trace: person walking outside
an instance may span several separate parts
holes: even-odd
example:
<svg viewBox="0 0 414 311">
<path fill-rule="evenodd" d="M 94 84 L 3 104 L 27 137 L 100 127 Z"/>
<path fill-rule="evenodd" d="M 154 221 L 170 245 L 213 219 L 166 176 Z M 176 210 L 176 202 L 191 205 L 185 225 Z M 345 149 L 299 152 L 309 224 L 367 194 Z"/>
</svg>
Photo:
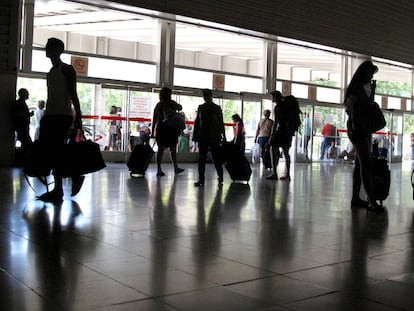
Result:
<svg viewBox="0 0 414 311">
<path fill-rule="evenodd" d="M 198 106 L 197 113 L 194 125 L 193 137 L 193 141 L 199 143 L 199 152 L 198 169 L 199 177 L 198 181 L 194 183 L 194 187 L 203 187 L 205 180 L 205 166 L 208 152 L 210 149 L 218 177 L 218 182 L 221 186 L 223 182 L 223 171 L 222 162 L 220 154 L 220 144 L 226 141 L 225 131 L 222 111 L 220 107 L 212 101 L 212 91 L 204 88 L 203 93 L 204 104 Z"/>
<path fill-rule="evenodd" d="M 374 74 L 378 71 L 378 67 L 374 65 L 371 61 L 365 61 L 358 67 L 351 80 L 346 90 L 344 103 L 348 117 L 347 125 L 348 135 L 355 149 L 356 153 L 355 163 L 353 175 L 353 183 L 351 204 L 351 208 L 366 208 L 370 211 L 379 212 L 383 212 L 384 208 L 376 202 L 375 198 L 372 168 L 372 154 L 371 150 L 372 140 L 372 134 L 366 128 L 367 120 L 372 117 L 368 112 L 368 106 L 374 104 L 374 98 L 376 86 L 376 82 L 372 80 Z M 368 197 L 368 201 L 362 200 L 360 196 L 361 181 Z"/>
</svg>

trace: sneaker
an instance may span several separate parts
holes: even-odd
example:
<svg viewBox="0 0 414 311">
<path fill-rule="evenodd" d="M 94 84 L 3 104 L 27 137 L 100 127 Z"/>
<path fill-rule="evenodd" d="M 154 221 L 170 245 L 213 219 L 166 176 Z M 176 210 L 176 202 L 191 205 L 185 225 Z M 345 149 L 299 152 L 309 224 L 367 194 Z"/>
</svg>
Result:
<svg viewBox="0 0 414 311">
<path fill-rule="evenodd" d="M 78 194 L 81 189 L 82 186 L 85 179 L 85 176 L 80 176 L 78 177 L 72 177 L 72 189 L 71 196 L 76 196 L 74 195 Z"/>
<path fill-rule="evenodd" d="M 204 181 L 198 181 L 194 183 L 194 186 L 197 187 L 204 187 Z"/>
<path fill-rule="evenodd" d="M 359 198 L 355 199 L 352 199 L 351 202 L 351 208 L 367 208 L 368 206 L 368 202 Z"/>
<path fill-rule="evenodd" d="M 378 204 L 377 202 L 372 202 L 374 203 L 368 203 L 367 210 L 368 211 L 374 212 L 377 213 L 383 213 L 385 210 L 383 206 Z"/>
<path fill-rule="evenodd" d="M 165 175 L 165 173 L 161 171 L 158 171 L 156 175 L 158 177 L 166 176 Z"/>
<path fill-rule="evenodd" d="M 131 177 L 136 178 L 140 178 L 145 176 L 145 174 L 138 173 L 134 172 L 131 172 L 130 175 Z"/>
<path fill-rule="evenodd" d="M 278 176 L 274 174 L 271 175 L 265 178 L 268 180 L 278 180 Z"/>
</svg>

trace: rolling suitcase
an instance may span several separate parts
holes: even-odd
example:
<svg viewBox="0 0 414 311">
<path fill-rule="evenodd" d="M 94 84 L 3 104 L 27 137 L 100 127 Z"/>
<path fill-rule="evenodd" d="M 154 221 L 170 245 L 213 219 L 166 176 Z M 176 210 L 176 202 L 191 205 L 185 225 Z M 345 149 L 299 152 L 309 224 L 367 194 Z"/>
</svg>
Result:
<svg viewBox="0 0 414 311">
<path fill-rule="evenodd" d="M 372 161 L 373 177 L 375 199 L 380 201 L 381 206 L 383 201 L 387 198 L 389 194 L 390 184 L 390 171 L 388 165 L 387 160 L 384 158 L 373 157 Z"/>
<path fill-rule="evenodd" d="M 245 156 L 242 157 L 229 160 L 226 162 L 225 166 L 230 176 L 233 181 L 244 181 L 248 182 L 250 179 L 252 172 L 249 162 Z"/>
<path fill-rule="evenodd" d="M 144 176 L 149 164 L 150 163 L 154 153 L 153 149 L 148 145 L 136 145 L 133 150 L 128 160 L 127 165 L 130 171 L 130 175 L 135 178 L 135 175 L 139 175 Z"/>
<path fill-rule="evenodd" d="M 233 144 L 225 144 L 225 166 L 230 176 L 233 181 L 244 181 L 249 182 L 252 171 L 248 160 L 237 145 Z"/>
</svg>

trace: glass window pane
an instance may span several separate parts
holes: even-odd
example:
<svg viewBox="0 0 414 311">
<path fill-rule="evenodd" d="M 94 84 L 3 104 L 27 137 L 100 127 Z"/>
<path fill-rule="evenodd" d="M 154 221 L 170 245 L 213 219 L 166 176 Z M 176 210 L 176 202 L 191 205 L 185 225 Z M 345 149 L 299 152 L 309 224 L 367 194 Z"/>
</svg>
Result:
<svg viewBox="0 0 414 311">
<path fill-rule="evenodd" d="M 298 84 L 292 84 L 291 87 L 291 91 L 292 95 L 293 95 L 298 98 L 307 98 L 308 96 L 308 85 Z"/>
<path fill-rule="evenodd" d="M 175 61 L 176 66 L 184 66 L 210 70 L 215 71 L 229 72 L 247 75 L 261 76 L 264 74 L 263 70 L 264 40 L 229 32 L 212 29 L 180 23 L 176 24 L 176 52 Z"/>
<path fill-rule="evenodd" d="M 247 77 L 228 75 L 226 75 L 225 78 L 225 88 L 224 86 L 225 91 L 232 92 L 244 92 L 261 93 L 262 91 L 262 79 L 251 78 Z"/>
<path fill-rule="evenodd" d="M 338 52 L 339 50 L 313 44 L 313 48 L 303 47 L 285 43 L 278 43 L 278 55 L 277 78 L 280 79 L 302 82 L 306 82 L 314 84 L 340 87 L 341 57 Z M 307 46 L 311 45 L 303 43 Z"/>
<path fill-rule="evenodd" d="M 155 83 L 156 79 L 156 65 L 148 64 L 124 61 L 107 59 L 95 57 L 88 57 L 88 77 L 107 79 L 148 83 Z M 39 72 L 48 72 L 52 66 L 50 61 L 46 56 L 44 51 L 38 50 L 34 50 L 33 53 L 32 70 Z M 67 54 L 62 54 L 61 58 L 64 63 L 71 63 L 71 55 Z"/>
<path fill-rule="evenodd" d="M 376 94 L 380 94 L 391 95 L 405 97 L 411 97 L 412 91 L 412 70 L 409 69 L 410 65 L 401 64 L 397 63 L 393 64 L 385 64 L 379 61 L 382 59 L 373 58 L 374 63 L 380 68 L 373 78 L 377 80 Z"/>
<path fill-rule="evenodd" d="M 145 61 L 156 61 L 156 47 L 158 35 L 158 20 L 131 12 L 119 11 L 62 0 L 46 1 L 36 0 L 33 38 L 33 45 L 43 47 L 49 37 L 56 37 L 64 40 L 66 50 L 91 54 L 96 54 Z"/>
<path fill-rule="evenodd" d="M 338 89 L 319 87 L 317 89 L 317 100 L 321 102 L 336 103 L 340 103 L 340 90 Z"/>
<path fill-rule="evenodd" d="M 255 135 L 258 123 L 261 118 L 261 110 L 260 112 L 261 102 L 259 101 L 250 101 L 246 100 L 248 101 L 243 101 L 243 115 L 242 117 L 245 128 L 246 134 L 246 150 L 250 150 L 253 147 Z"/>
<path fill-rule="evenodd" d="M 229 141 L 233 139 L 234 137 L 234 133 L 232 124 L 233 124 L 231 117 L 232 115 L 237 113 L 237 114 L 241 115 L 241 102 L 240 100 L 230 99 L 221 99 L 220 102 L 216 102 L 222 106 L 224 123 L 226 124 L 225 129 L 226 135 L 226 139 Z"/>
<path fill-rule="evenodd" d="M 207 88 L 212 89 L 212 78 L 213 76 L 211 72 L 200 71 L 187 69 L 178 68 L 176 67 L 174 71 L 174 85 L 179 86 L 183 86 L 197 88 Z"/>
</svg>

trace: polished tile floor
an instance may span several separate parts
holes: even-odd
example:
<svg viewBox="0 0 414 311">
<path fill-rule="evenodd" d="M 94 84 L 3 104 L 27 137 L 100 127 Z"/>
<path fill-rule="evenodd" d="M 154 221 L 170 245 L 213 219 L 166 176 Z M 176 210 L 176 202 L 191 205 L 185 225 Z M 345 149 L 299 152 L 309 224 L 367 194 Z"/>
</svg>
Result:
<svg viewBox="0 0 414 311">
<path fill-rule="evenodd" d="M 0 168 L 0 311 L 87 310 L 308 310 L 414 310 L 414 206 L 410 181 L 411 163 L 392 164 L 392 183 L 390 195 L 386 201 L 387 212 L 379 215 L 360 210 L 352 212 L 349 205 L 352 164 L 325 163 L 297 164 L 292 168 L 294 178 L 289 182 L 264 180 L 266 173 L 260 166 L 253 166 L 253 175 L 249 184 L 232 183 L 227 174 L 223 188 L 218 187 L 214 169 L 210 164 L 207 169 L 207 182 L 204 188 L 193 188 L 197 176 L 195 164 L 182 164 L 186 170 L 182 175 L 174 177 L 171 163 L 163 165 L 167 176 L 160 178 L 155 177 L 155 167 L 152 163 L 145 178 L 130 178 L 125 164 L 108 164 L 107 168 L 86 178 L 83 189 L 76 197 L 70 198 L 70 184 L 65 184 L 66 195 L 62 204 L 43 203 L 35 199 L 36 193 L 27 184 L 19 168 Z M 40 194 L 44 188 L 32 179 L 34 189 Z"/>
</svg>

